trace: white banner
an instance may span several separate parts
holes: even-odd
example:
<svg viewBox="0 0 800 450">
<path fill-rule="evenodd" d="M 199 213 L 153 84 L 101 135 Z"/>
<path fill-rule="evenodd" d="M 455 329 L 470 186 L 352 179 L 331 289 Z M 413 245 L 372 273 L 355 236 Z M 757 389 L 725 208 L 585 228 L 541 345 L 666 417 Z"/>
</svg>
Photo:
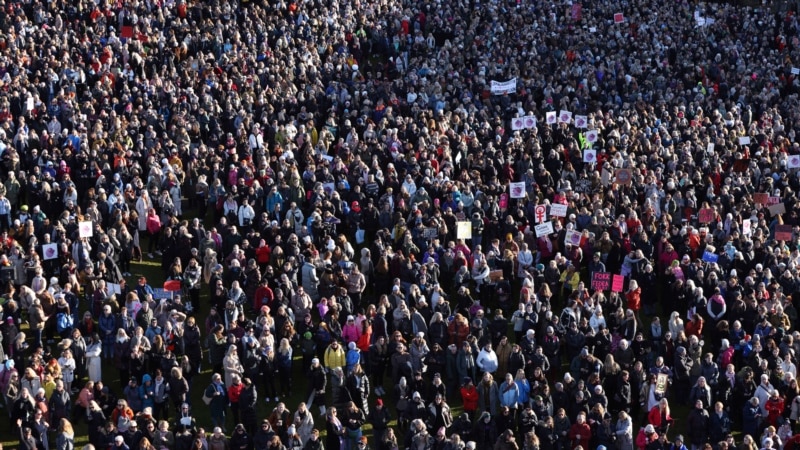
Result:
<svg viewBox="0 0 800 450">
<path fill-rule="evenodd" d="M 553 223 L 548 221 L 543 223 L 536 225 L 534 229 L 537 237 L 545 236 L 554 233 Z"/>
<path fill-rule="evenodd" d="M 517 77 L 516 77 L 504 82 L 500 82 L 493 80 L 490 83 L 490 90 L 493 95 L 501 95 L 507 93 L 512 93 L 516 92 Z"/>
<path fill-rule="evenodd" d="M 550 212 L 551 216 L 560 217 L 566 217 L 567 213 L 567 205 L 559 204 L 551 204 L 550 207 Z"/>
</svg>

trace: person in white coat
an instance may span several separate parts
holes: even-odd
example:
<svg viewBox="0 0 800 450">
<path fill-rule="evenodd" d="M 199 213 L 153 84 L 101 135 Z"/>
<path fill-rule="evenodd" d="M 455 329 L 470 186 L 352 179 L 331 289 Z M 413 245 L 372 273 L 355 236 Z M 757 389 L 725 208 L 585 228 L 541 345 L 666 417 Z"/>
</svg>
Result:
<svg viewBox="0 0 800 450">
<path fill-rule="evenodd" d="M 152 202 L 147 191 L 146 190 L 142 190 L 141 194 L 137 200 L 136 205 L 136 209 L 138 216 L 138 228 L 140 232 L 146 230 L 146 225 L 147 213 L 153 206 Z"/>
<path fill-rule="evenodd" d="M 86 350 L 86 354 L 87 374 L 90 381 L 95 382 L 102 381 L 102 363 L 100 358 L 102 351 L 102 342 L 98 334 L 96 332 L 90 339 L 90 343 L 88 343 Z"/>
</svg>

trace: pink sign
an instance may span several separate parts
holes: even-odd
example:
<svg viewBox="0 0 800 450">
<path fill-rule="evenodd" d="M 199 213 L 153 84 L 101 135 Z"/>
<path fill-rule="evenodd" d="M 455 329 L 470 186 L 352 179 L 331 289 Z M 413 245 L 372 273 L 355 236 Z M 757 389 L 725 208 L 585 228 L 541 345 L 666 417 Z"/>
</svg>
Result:
<svg viewBox="0 0 800 450">
<path fill-rule="evenodd" d="M 612 278 L 612 282 L 611 291 L 614 292 L 621 292 L 623 291 L 624 281 L 624 276 L 616 274 L 614 274 Z"/>
</svg>

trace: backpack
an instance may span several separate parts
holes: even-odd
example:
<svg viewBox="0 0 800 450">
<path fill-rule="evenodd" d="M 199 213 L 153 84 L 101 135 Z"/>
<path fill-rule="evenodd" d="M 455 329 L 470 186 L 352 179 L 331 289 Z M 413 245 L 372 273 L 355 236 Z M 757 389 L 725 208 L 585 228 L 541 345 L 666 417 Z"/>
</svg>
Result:
<svg viewBox="0 0 800 450">
<path fill-rule="evenodd" d="M 74 323 L 72 315 L 62 312 L 57 314 L 57 320 L 56 318 L 57 326 L 57 332 L 61 333 L 72 328 Z"/>
</svg>

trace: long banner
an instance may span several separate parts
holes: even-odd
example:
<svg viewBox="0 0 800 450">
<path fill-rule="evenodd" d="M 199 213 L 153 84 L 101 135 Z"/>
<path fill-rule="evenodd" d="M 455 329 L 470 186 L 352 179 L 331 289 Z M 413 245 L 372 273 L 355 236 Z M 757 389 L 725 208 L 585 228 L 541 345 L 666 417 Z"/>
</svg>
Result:
<svg viewBox="0 0 800 450">
<path fill-rule="evenodd" d="M 490 83 L 491 94 L 495 95 L 501 95 L 507 93 L 512 93 L 516 92 L 517 79 L 516 77 L 504 82 L 500 82 L 492 80 Z"/>
</svg>

